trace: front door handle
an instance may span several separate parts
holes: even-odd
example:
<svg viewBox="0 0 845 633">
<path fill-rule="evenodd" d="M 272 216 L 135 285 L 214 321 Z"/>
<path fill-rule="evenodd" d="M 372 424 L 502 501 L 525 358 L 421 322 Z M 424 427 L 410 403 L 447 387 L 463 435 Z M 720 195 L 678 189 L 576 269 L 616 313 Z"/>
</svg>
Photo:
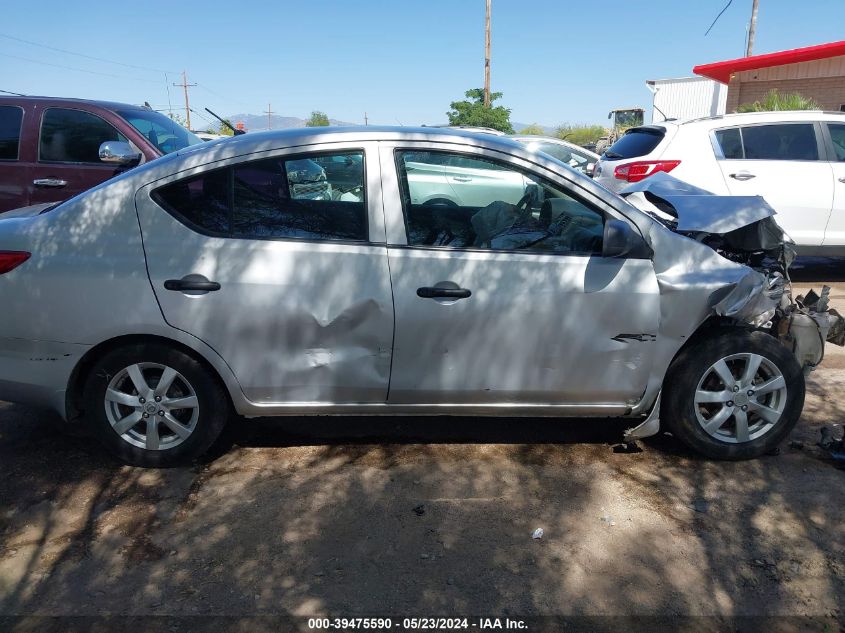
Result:
<svg viewBox="0 0 845 633">
<path fill-rule="evenodd" d="M 730 177 L 735 179 L 739 181 L 746 181 L 755 178 L 756 176 L 746 171 L 741 171 L 736 173 L 730 174 Z"/>
<path fill-rule="evenodd" d="M 177 291 L 195 294 L 202 294 L 213 291 L 217 291 L 221 289 L 221 285 L 217 282 L 211 281 L 201 275 L 191 274 L 179 279 L 169 279 L 164 282 L 164 289 L 172 291 Z"/>
<path fill-rule="evenodd" d="M 457 182 L 471 182 L 473 178 L 469 177 L 459 176 L 455 176 L 454 175 L 453 180 Z"/>
<path fill-rule="evenodd" d="M 43 187 L 58 188 L 63 187 L 67 185 L 67 181 L 62 179 L 54 178 L 46 178 L 42 179 L 37 179 L 33 180 L 33 184 L 37 187 Z"/>
<path fill-rule="evenodd" d="M 469 298 L 472 294 L 470 290 L 461 288 L 424 287 L 417 288 L 417 296 L 424 298 L 439 298 L 460 299 Z"/>
<path fill-rule="evenodd" d="M 845 183 L 845 177 L 840 177 L 838 180 L 840 181 L 838 182 Z"/>
</svg>

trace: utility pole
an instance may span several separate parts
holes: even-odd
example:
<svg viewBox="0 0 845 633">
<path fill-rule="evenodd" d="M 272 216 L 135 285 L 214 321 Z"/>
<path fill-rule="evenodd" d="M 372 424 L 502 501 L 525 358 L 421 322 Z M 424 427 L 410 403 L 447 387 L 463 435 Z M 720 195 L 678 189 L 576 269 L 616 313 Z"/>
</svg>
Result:
<svg viewBox="0 0 845 633">
<path fill-rule="evenodd" d="M 367 126 L 368 124 L 368 119 L 367 114 L 368 113 L 364 112 L 364 125 Z"/>
<path fill-rule="evenodd" d="M 752 55 L 755 37 L 757 16 L 758 12 L 759 0 L 753 0 L 752 13 L 749 28 L 746 52 L 746 57 L 750 57 Z"/>
<path fill-rule="evenodd" d="M 271 104 L 268 103 L 268 108 L 266 112 L 266 113 L 268 117 L 268 128 L 266 129 L 270 130 L 272 129 L 271 116 L 273 113 L 271 109 Z"/>
<path fill-rule="evenodd" d="M 181 84 L 174 83 L 173 85 L 177 87 L 182 87 L 184 92 L 186 120 L 187 127 L 190 131 L 191 127 L 190 111 L 189 102 L 188 88 L 193 87 L 197 85 L 196 83 L 190 84 L 187 83 L 186 71 L 183 71 L 182 76 L 183 76 L 183 80 Z"/>
<path fill-rule="evenodd" d="M 491 38 L 491 0 L 486 0 L 485 35 L 485 58 L 484 81 L 484 107 L 489 108 L 491 104 L 490 95 L 490 60 Z"/>
</svg>

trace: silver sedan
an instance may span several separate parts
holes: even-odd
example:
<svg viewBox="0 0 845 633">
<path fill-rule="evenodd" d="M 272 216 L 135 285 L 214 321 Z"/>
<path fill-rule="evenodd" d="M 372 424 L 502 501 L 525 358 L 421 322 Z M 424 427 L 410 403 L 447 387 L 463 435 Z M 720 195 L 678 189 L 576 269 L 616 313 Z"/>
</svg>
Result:
<svg viewBox="0 0 845 633">
<path fill-rule="evenodd" d="M 52 406 L 71 423 L 85 422 L 111 451 L 129 463 L 159 467 L 188 461 L 207 451 L 229 418 L 305 414 L 424 414 L 628 418 L 630 438 L 645 437 L 664 427 L 708 457 L 734 459 L 759 456 L 785 439 L 804 406 L 804 372 L 821 361 L 825 337 L 841 344 L 843 323 L 820 296 L 796 305 L 788 292 L 789 247 L 764 201 L 710 197 L 666 176 L 619 197 L 547 155 L 500 137 L 451 130 L 371 128 L 320 128 L 251 134 L 195 146 L 141 166 L 58 206 L 23 209 L 0 218 L 0 399 Z"/>
</svg>

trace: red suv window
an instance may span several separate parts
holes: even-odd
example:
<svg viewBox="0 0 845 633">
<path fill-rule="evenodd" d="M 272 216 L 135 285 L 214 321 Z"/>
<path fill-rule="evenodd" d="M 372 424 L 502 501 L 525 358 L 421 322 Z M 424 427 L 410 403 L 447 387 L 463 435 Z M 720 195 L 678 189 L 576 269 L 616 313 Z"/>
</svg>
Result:
<svg viewBox="0 0 845 633">
<path fill-rule="evenodd" d="M 0 160 L 17 160 L 19 156 L 19 145 L 23 112 L 22 108 L 15 106 L 0 106 Z"/>
<path fill-rule="evenodd" d="M 57 108 L 50 108 L 43 114 L 39 152 L 39 160 L 43 162 L 82 163 L 100 164 L 99 155 L 99 148 L 102 143 L 108 141 L 127 141 L 126 137 L 121 134 L 110 124 L 98 116 L 80 110 Z"/>
</svg>

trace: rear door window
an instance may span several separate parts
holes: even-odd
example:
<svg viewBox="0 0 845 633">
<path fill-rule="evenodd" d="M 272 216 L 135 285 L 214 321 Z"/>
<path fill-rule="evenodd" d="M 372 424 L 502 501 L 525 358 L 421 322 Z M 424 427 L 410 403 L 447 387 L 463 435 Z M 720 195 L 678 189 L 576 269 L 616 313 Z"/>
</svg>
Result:
<svg viewBox="0 0 845 633">
<path fill-rule="evenodd" d="M 0 160 L 17 160 L 19 156 L 19 147 L 23 110 L 17 106 L 0 106 Z"/>
<path fill-rule="evenodd" d="M 665 135 L 665 131 L 661 128 L 641 127 L 643 128 L 634 128 L 628 131 L 605 152 L 605 156 L 612 160 L 633 158 L 647 155 L 653 151 L 660 143 L 663 139 Z"/>
<path fill-rule="evenodd" d="M 781 124 L 750 126 L 742 128 L 742 139 L 745 159 L 768 160 L 819 160 L 819 153 L 814 125 L 810 122 L 800 124 Z"/>
<path fill-rule="evenodd" d="M 42 119 L 39 152 L 39 160 L 43 162 L 64 163 L 88 163 L 101 164 L 99 157 L 99 148 L 102 143 L 108 141 L 127 141 L 126 137 L 120 133 L 110 124 L 98 116 L 81 110 L 58 108 L 50 108 L 45 111 Z"/>
<path fill-rule="evenodd" d="M 363 151 L 354 151 L 291 158 L 281 157 L 241 163 L 170 183 L 153 192 L 153 199 L 178 219 L 198 232 L 214 236 L 259 239 L 275 239 L 288 238 L 327 241 L 366 241 L 368 237 L 368 221 L 365 203 Z M 326 164 L 344 166 L 327 176 Z"/>
<path fill-rule="evenodd" d="M 234 236 L 253 238 L 292 238 L 318 240 L 366 241 L 368 237 L 366 208 L 364 202 L 363 152 L 350 152 L 341 154 L 305 157 L 288 160 L 277 158 L 247 163 L 234 169 L 234 206 L 232 226 Z M 344 168 L 333 169 L 336 165 Z"/>
</svg>

